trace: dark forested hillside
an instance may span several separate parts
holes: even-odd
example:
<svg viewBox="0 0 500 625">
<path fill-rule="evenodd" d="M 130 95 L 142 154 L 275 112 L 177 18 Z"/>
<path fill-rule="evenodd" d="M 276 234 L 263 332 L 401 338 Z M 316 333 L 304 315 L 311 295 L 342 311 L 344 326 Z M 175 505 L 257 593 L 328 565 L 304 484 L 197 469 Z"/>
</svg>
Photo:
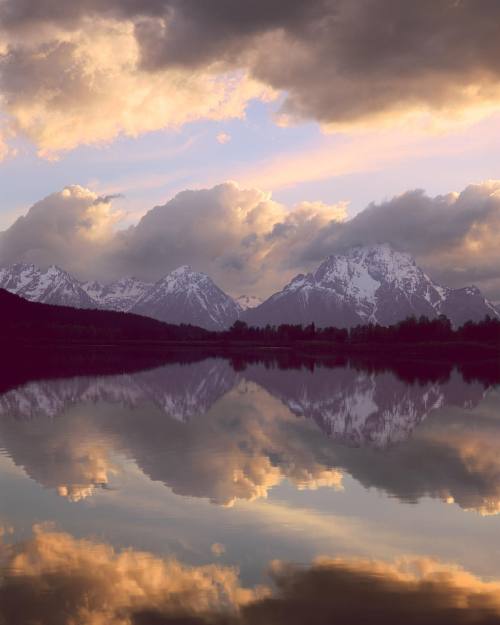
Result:
<svg viewBox="0 0 500 625">
<path fill-rule="evenodd" d="M 58 342 L 71 341 L 93 342 L 133 340 L 199 340 L 207 337 L 210 333 L 197 327 L 185 325 L 178 326 L 167 324 L 148 318 L 133 314 L 109 311 L 81 309 L 31 302 L 0 288 L 0 339 L 10 341 L 28 341 Z"/>
<path fill-rule="evenodd" d="M 132 341 L 206 343 L 221 349 L 225 346 L 264 346 L 287 347 L 307 344 L 310 350 L 331 351 L 357 350 L 367 346 L 379 352 L 382 345 L 387 352 L 402 351 L 409 345 L 415 345 L 422 349 L 439 353 L 445 345 L 457 348 L 465 345 L 470 352 L 470 346 L 479 345 L 488 350 L 498 351 L 500 347 L 500 320 L 487 317 L 482 322 L 468 322 L 459 328 L 453 328 L 449 320 L 443 316 L 430 320 L 424 317 L 419 319 L 409 318 L 391 326 L 373 324 L 361 325 L 348 329 L 331 327 L 317 328 L 313 323 L 307 326 L 284 324 L 278 326 L 252 327 L 241 321 L 236 321 L 229 330 L 216 332 L 189 325 L 172 325 L 135 314 L 111 311 L 80 309 L 31 302 L 0 289 L 0 340 L 30 343 L 53 343 L 76 342 L 88 344 L 118 343 Z"/>
</svg>

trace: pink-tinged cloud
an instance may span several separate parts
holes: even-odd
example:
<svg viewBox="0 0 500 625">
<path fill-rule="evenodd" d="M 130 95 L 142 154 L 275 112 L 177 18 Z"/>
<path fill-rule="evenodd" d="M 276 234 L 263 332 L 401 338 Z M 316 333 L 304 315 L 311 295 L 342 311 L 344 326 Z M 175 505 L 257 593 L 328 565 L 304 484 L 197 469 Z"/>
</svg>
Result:
<svg viewBox="0 0 500 625">
<path fill-rule="evenodd" d="M 251 98 L 267 99 L 282 93 L 278 122 L 284 124 L 312 118 L 327 126 L 340 127 L 369 124 L 393 124 L 396 119 L 426 115 L 447 120 L 482 116 L 498 109 L 500 98 L 499 31 L 500 7 L 495 0 L 442 0 L 407 3 L 390 0 L 290 0 L 260 0 L 250 3 L 195 0 L 111 0 L 103 4 L 88 0 L 77 0 L 69 5 L 61 0 L 41 0 L 35 8 L 30 0 L 4 0 L 0 8 L 1 55 L 0 84 L 3 114 L 9 116 L 11 131 L 28 136 L 46 156 L 83 144 L 109 141 L 119 134 L 134 135 L 156 129 L 177 126 L 193 120 L 241 117 Z"/>
<path fill-rule="evenodd" d="M 0 235 L 0 261 L 2 265 L 21 261 L 44 265 L 54 263 L 82 277 L 107 279 L 130 275 L 154 281 L 180 265 L 188 264 L 207 273 L 228 292 L 238 295 L 242 292 L 263 296 L 269 295 L 298 273 L 312 270 L 328 255 L 356 245 L 388 243 L 397 249 L 413 254 L 434 279 L 451 286 L 464 286 L 475 282 L 493 300 L 500 299 L 500 182 L 490 181 L 468 187 L 461 192 L 431 198 L 420 190 L 412 190 L 379 204 L 372 204 L 351 219 L 347 219 L 346 204 L 328 205 L 318 202 L 303 202 L 290 208 L 273 200 L 270 194 L 255 188 L 244 188 L 231 181 L 208 189 L 182 191 L 165 204 L 151 209 L 134 225 L 119 231 L 120 215 L 113 210 L 111 197 L 101 197 L 80 187 L 70 187 L 39 202 Z"/>
</svg>

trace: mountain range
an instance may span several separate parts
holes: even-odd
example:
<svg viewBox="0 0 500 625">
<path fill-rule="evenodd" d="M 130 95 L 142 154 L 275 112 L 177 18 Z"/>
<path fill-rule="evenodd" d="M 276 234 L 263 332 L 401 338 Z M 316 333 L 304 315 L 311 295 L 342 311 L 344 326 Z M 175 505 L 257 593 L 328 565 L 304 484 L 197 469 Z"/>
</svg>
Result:
<svg viewBox="0 0 500 625">
<path fill-rule="evenodd" d="M 43 270 L 31 264 L 19 263 L 0 269 L 0 287 L 32 301 L 76 307 L 131 312 L 173 324 L 187 323 L 211 330 L 222 330 L 230 327 L 235 320 L 240 319 L 253 326 L 278 325 L 284 323 L 324 326 L 351 327 L 359 324 L 374 323 L 390 325 L 410 316 L 434 318 L 442 314 L 447 316 L 456 327 L 469 320 L 480 321 L 487 315 L 499 318 L 500 314 L 475 286 L 453 289 L 436 284 L 416 263 L 410 255 L 395 250 L 386 244 L 353 248 L 344 253 L 330 256 L 312 273 L 298 275 L 281 290 L 262 302 L 254 296 L 244 295 L 234 299 L 217 286 L 210 277 L 187 266 L 179 267 L 153 284 L 130 277 L 122 278 L 110 284 L 80 281 L 55 265 Z"/>
<path fill-rule="evenodd" d="M 499 313 L 491 303 L 487 301 L 476 287 L 453 289 L 438 285 L 418 267 L 415 261 L 409 254 L 398 252 L 387 245 L 351 248 L 347 253 L 329 256 L 313 273 L 298 275 L 279 292 L 273 295 L 257 307 L 246 312 L 243 317 L 250 325 L 261 326 L 268 324 L 275 325 L 280 323 L 303 324 L 314 323 L 318 326 L 352 327 L 359 324 L 376 323 L 383 325 L 391 325 L 410 316 L 425 316 L 431 319 L 443 314 L 449 318 L 454 326 L 458 326 L 469 320 L 480 321 L 487 315 L 498 317 Z"/>
</svg>

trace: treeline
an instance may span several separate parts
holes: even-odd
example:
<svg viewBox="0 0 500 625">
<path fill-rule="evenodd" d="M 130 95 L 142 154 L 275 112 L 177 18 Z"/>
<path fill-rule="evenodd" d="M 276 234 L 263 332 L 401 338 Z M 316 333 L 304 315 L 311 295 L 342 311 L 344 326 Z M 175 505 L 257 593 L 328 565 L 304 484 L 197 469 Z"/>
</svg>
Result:
<svg viewBox="0 0 500 625">
<path fill-rule="evenodd" d="M 331 350 L 332 346 L 350 348 L 366 345 L 376 349 L 380 344 L 390 348 L 402 344 L 425 345 L 449 345 L 478 344 L 492 348 L 500 348 L 500 321 L 489 317 L 480 322 L 469 322 L 455 330 L 448 319 L 443 316 L 430 320 L 424 317 L 418 319 L 410 318 L 388 327 L 372 324 L 361 325 L 348 329 L 332 327 L 318 328 L 313 323 L 305 326 L 284 324 L 278 326 L 252 327 L 241 321 L 237 321 L 227 331 L 213 332 L 195 326 L 167 324 L 150 318 L 128 313 L 110 311 L 79 309 L 32 302 L 0 289 L 0 341 L 20 343 L 53 343 L 76 342 L 84 344 L 94 344 L 132 342 L 149 342 L 154 343 L 171 342 L 211 344 L 218 348 L 245 343 L 255 346 L 287 346 L 295 344 L 307 344 L 317 350 Z"/>
<path fill-rule="evenodd" d="M 343 345 L 377 344 L 394 345 L 405 343 L 477 343 L 500 346 L 500 320 L 487 317 L 482 321 L 478 322 L 469 321 L 459 328 L 453 328 L 449 319 L 443 316 L 433 319 L 411 317 L 391 326 L 383 326 L 376 324 L 359 325 L 350 329 L 331 327 L 317 328 L 314 323 L 305 326 L 284 324 L 278 326 L 252 327 L 241 321 L 236 321 L 229 330 L 218 334 L 219 339 L 230 341 L 246 341 L 262 344 L 287 344 L 297 342 L 325 342 Z"/>
</svg>

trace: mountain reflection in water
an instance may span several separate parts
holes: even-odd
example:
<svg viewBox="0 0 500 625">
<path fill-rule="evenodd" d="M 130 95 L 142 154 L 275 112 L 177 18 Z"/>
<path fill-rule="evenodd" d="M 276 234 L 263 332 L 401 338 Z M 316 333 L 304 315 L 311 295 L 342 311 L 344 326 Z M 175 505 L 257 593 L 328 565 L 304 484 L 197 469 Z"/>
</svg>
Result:
<svg viewBox="0 0 500 625">
<path fill-rule="evenodd" d="M 495 419 L 475 417 L 472 421 L 452 408 L 471 410 L 492 393 L 490 380 L 478 376 L 467 382 L 459 371 L 406 366 L 398 370 L 355 364 L 301 363 L 257 362 L 211 358 L 190 363 L 174 363 L 141 372 L 97 377 L 77 377 L 33 381 L 11 389 L 0 396 L 0 443 L 6 454 L 36 482 L 75 502 L 87 498 L 99 487 L 106 487 L 119 470 L 112 457 L 117 453 L 131 459 L 150 479 L 161 482 L 180 495 L 207 498 L 213 503 L 228 506 L 239 500 L 255 500 L 286 478 L 299 489 L 313 489 L 323 486 L 341 489 L 345 472 L 366 487 L 375 487 L 403 501 L 415 501 L 426 495 L 489 515 L 500 510 L 500 462 L 496 451 L 500 442 L 500 424 Z"/>
</svg>

